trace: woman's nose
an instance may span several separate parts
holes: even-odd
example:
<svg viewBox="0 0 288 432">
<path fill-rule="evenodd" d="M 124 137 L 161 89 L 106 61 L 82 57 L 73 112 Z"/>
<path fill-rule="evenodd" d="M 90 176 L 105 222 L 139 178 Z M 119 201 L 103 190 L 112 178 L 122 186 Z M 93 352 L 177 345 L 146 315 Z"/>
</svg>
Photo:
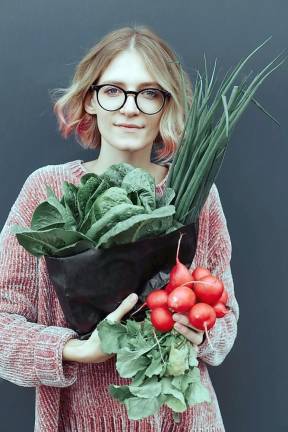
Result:
<svg viewBox="0 0 288 432">
<path fill-rule="evenodd" d="M 133 95 L 127 95 L 127 98 L 124 105 L 123 106 L 120 110 L 121 113 L 132 114 L 130 113 L 136 114 L 134 113 L 139 113 L 139 111 L 136 104 L 135 96 Z"/>
</svg>

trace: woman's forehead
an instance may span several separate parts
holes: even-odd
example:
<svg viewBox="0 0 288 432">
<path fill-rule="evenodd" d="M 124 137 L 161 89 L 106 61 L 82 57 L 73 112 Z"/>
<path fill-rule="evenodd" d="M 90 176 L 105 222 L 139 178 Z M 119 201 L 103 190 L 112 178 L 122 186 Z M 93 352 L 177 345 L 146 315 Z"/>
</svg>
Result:
<svg viewBox="0 0 288 432">
<path fill-rule="evenodd" d="M 157 80 L 150 74 L 146 67 L 146 66 L 141 57 L 137 52 L 132 52 L 128 51 L 120 54 L 115 57 L 101 75 L 99 82 L 104 83 L 104 81 L 113 84 L 123 86 L 135 86 L 135 87 L 151 85 L 152 86 L 157 84 Z"/>
</svg>

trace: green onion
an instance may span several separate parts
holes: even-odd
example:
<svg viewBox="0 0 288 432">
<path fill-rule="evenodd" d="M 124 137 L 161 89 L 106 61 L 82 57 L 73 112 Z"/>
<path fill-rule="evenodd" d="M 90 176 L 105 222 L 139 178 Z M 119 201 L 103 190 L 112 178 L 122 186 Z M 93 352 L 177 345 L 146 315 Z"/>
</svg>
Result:
<svg viewBox="0 0 288 432">
<path fill-rule="evenodd" d="M 185 113 L 187 117 L 179 146 L 174 156 L 170 169 L 167 181 L 167 187 L 173 188 L 176 194 L 174 204 L 176 209 L 175 220 L 185 225 L 196 221 L 207 198 L 210 190 L 219 172 L 232 131 L 241 116 L 251 101 L 279 126 L 279 122 L 264 109 L 254 97 L 255 92 L 268 76 L 282 64 L 287 58 L 278 61 L 282 53 L 277 56 L 261 71 L 255 77 L 249 84 L 247 83 L 251 73 L 236 85 L 235 81 L 246 64 L 259 49 L 263 47 L 272 36 L 270 36 L 244 59 L 240 61 L 232 71 L 227 72 L 213 99 L 212 94 L 215 88 L 215 82 L 214 78 L 217 58 L 214 64 L 211 78 L 208 77 L 206 58 L 204 53 L 205 74 L 203 78 L 198 70 L 197 73 L 192 104 L 189 108 L 185 97 Z M 179 61 L 181 77 L 183 77 L 181 65 Z"/>
</svg>

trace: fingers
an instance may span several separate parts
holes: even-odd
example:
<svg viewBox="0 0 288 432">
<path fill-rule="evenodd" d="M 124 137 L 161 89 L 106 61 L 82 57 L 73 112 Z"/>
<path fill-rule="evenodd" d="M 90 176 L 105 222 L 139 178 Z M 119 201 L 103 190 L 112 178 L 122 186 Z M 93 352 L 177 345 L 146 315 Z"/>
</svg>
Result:
<svg viewBox="0 0 288 432">
<path fill-rule="evenodd" d="M 184 325 L 187 326 L 195 331 L 195 332 L 200 333 L 204 333 L 198 329 L 197 329 L 191 325 L 187 316 L 182 314 L 174 313 L 172 317 L 174 320 L 175 321 Z"/>
<path fill-rule="evenodd" d="M 173 314 L 173 319 L 176 321 L 174 327 L 178 332 L 182 334 L 190 341 L 194 344 L 197 345 L 201 344 L 203 340 L 203 336 L 204 332 L 194 328 L 189 322 L 188 317 L 182 314 Z"/>
<path fill-rule="evenodd" d="M 138 300 L 138 296 L 136 293 L 132 293 L 122 301 L 122 303 L 118 306 L 116 310 L 109 314 L 106 318 L 114 322 L 121 321 L 122 317 L 127 313 L 134 307 Z"/>
</svg>

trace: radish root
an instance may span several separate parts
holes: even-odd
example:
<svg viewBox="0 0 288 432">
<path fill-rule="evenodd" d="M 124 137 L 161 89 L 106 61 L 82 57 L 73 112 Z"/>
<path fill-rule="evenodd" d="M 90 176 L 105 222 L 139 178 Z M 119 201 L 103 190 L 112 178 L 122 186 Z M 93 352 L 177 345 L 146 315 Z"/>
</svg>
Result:
<svg viewBox="0 0 288 432">
<path fill-rule="evenodd" d="M 210 347 L 214 352 L 214 348 L 210 338 L 208 334 L 207 328 L 207 324 L 205 321 L 204 325 L 205 329 L 205 333 Z"/>
<path fill-rule="evenodd" d="M 162 355 L 162 351 L 160 345 L 155 331 L 153 327 L 153 333 L 159 348 L 161 358 L 164 366 L 166 365 L 164 364 L 166 364 Z"/>
<path fill-rule="evenodd" d="M 147 306 L 147 303 L 146 302 L 142 304 L 137 310 L 133 312 L 130 316 L 132 316 L 138 312 L 145 306 Z"/>
</svg>

